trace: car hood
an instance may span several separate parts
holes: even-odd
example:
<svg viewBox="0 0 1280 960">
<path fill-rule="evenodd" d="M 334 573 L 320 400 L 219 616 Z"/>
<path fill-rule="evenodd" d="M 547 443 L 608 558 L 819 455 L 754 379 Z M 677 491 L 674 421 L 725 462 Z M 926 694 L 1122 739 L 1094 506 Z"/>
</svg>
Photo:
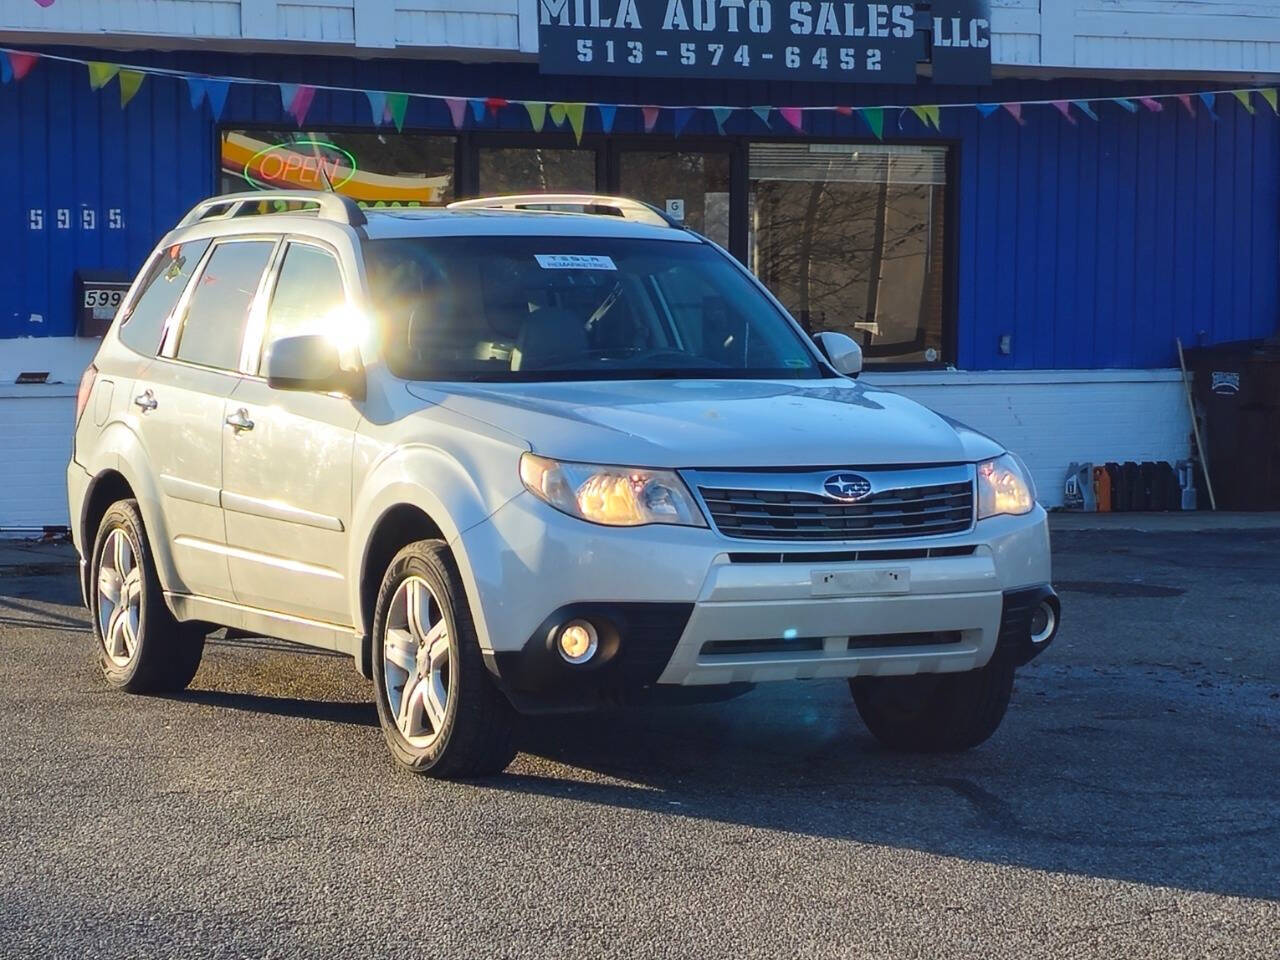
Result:
<svg viewBox="0 0 1280 960">
<path fill-rule="evenodd" d="M 557 459 L 653 467 L 802 467 L 895 465 L 977 461 L 1003 452 L 997 443 L 899 395 L 845 379 L 814 381 L 677 380 L 451 384 L 446 391 L 418 381 L 407 388 L 416 396 L 524 439 L 534 451 Z"/>
</svg>

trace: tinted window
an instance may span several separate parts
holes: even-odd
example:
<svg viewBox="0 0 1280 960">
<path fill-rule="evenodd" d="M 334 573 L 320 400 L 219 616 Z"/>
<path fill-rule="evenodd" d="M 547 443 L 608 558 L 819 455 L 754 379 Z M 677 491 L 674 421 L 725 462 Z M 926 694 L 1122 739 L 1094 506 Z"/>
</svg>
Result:
<svg viewBox="0 0 1280 960">
<path fill-rule="evenodd" d="M 221 242 L 214 250 L 191 298 L 177 350 L 177 358 L 191 362 L 224 369 L 235 369 L 238 364 L 245 324 L 260 279 L 275 244 L 271 241 Z"/>
<path fill-rule="evenodd" d="M 707 244 L 680 241 L 535 236 L 382 239 L 365 243 L 365 262 L 373 301 L 379 312 L 386 360 L 394 373 L 407 379 L 460 380 L 562 380 L 671 378 L 817 378 L 826 375 L 800 333 L 736 265 Z"/>
<path fill-rule="evenodd" d="M 345 304 L 345 295 L 337 259 L 320 248 L 303 244 L 292 244 L 286 252 L 268 310 L 267 333 L 263 354 L 265 358 L 267 347 L 279 339 L 310 334 L 327 334 L 341 318 L 338 313 Z"/>
<path fill-rule="evenodd" d="M 132 349 L 149 356 L 156 354 L 165 322 L 176 305 L 210 241 L 206 239 L 173 246 L 163 251 L 151 267 L 145 279 L 139 296 L 120 330 L 120 339 Z"/>
</svg>

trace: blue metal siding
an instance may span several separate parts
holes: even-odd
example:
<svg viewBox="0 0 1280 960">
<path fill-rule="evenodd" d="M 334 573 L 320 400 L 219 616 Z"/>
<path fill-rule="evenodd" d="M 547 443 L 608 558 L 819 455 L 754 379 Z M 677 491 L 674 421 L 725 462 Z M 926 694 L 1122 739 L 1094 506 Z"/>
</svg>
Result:
<svg viewBox="0 0 1280 960">
<path fill-rule="evenodd" d="M 957 366 L 970 369 L 1040 369 L 1168 366 L 1176 362 L 1173 337 L 1194 345 L 1274 333 L 1280 302 L 1280 122 L 1262 103 L 1252 117 L 1230 96 L 1221 96 L 1215 123 L 1197 101 L 1197 118 L 1172 103 L 1161 113 L 1129 115 L 1114 105 L 1098 105 L 1104 122 L 1069 125 L 1053 108 L 1027 108 L 1023 127 L 1002 111 L 985 120 L 975 111 L 944 111 L 942 134 L 931 133 L 909 112 L 886 116 L 886 139 L 945 140 L 956 150 L 957 216 L 953 228 Z M 74 269 L 136 269 L 160 234 L 215 185 L 215 130 L 207 108 L 191 110 L 182 81 L 150 76 L 128 109 L 120 110 L 116 85 L 90 92 L 83 66 L 44 60 L 26 80 L 0 88 L 0 135 L 16 147 L 0 157 L 0 176 L 10 188 L 0 193 L 0 336 L 72 334 L 71 286 Z M 572 101 L 576 97 L 644 103 L 814 104 L 894 102 L 909 96 L 920 102 L 1100 97 L 1186 89 L 1183 84 L 1001 81 L 993 90 L 822 86 L 783 83 L 592 80 L 587 94 L 577 79 L 543 77 L 529 64 L 484 65 L 204 54 L 91 53 L 67 50 L 70 56 L 97 56 L 230 75 L 464 95 L 491 95 Z M 232 88 L 222 123 L 289 125 L 273 88 Z M 364 95 L 320 91 L 308 116 L 308 128 L 366 126 L 370 112 Z M 864 122 L 825 112 L 805 119 L 810 136 L 867 140 Z M 411 100 L 405 129 L 452 130 L 445 104 Z M 791 136 L 776 113 L 772 130 L 744 109 L 726 125 L 730 135 Z M 528 131 L 525 112 L 514 107 L 485 122 L 484 130 Z M 620 110 L 614 133 L 642 132 L 639 110 Z M 715 135 L 710 117 L 693 117 L 685 135 Z M 44 230 L 27 229 L 32 208 L 44 211 Z M 124 229 L 109 228 L 111 209 L 123 211 Z M 71 227 L 57 228 L 58 209 L 70 211 Z M 1012 335 L 1012 354 L 999 353 L 999 337 Z M 656 133 L 670 134 L 672 117 L 664 113 Z M 587 133 L 598 132 L 596 112 L 588 111 Z M 84 210 L 94 211 L 95 229 L 85 227 Z"/>
</svg>

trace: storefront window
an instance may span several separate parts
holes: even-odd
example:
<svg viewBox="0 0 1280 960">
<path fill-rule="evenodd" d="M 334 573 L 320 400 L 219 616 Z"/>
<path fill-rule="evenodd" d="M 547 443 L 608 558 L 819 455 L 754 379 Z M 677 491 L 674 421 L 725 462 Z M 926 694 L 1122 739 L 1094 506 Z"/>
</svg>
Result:
<svg viewBox="0 0 1280 960">
<path fill-rule="evenodd" d="M 338 133 L 225 130 L 221 138 L 221 192 L 291 189 L 332 190 L 353 197 L 362 207 L 441 206 L 454 199 L 455 137 L 449 136 L 384 133 Z"/>
<path fill-rule="evenodd" d="M 596 189 L 596 155 L 594 150 L 567 148 L 513 147 L 486 147 L 479 150 L 478 172 L 480 195 L 535 193 L 593 193 Z"/>
<path fill-rule="evenodd" d="M 853 336 L 863 347 L 870 364 L 919 364 L 947 362 L 943 322 L 944 262 L 947 148 L 917 146 L 755 143 L 750 146 L 749 266 L 809 331 L 835 330 Z"/>
<path fill-rule="evenodd" d="M 621 152 L 619 178 L 621 195 L 647 201 L 720 245 L 728 247 L 729 240 L 730 156 L 723 152 L 712 153 L 636 150 Z"/>
</svg>

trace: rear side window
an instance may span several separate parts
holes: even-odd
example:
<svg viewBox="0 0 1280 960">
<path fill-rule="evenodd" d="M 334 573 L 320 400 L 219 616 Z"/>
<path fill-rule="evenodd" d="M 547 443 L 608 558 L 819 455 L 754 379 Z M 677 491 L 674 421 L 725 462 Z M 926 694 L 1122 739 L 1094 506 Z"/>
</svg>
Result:
<svg viewBox="0 0 1280 960">
<path fill-rule="evenodd" d="M 343 321 L 342 311 L 346 302 L 342 278 L 336 257 L 313 245 L 293 243 L 289 246 L 285 254 L 268 310 L 266 340 L 263 353 L 265 358 L 267 347 L 281 339 L 298 336 L 333 333 L 335 324 Z"/>
<path fill-rule="evenodd" d="M 133 350 L 151 357 L 157 352 L 164 325 L 179 300 L 200 260 L 211 241 L 206 238 L 166 248 L 152 265 L 144 281 L 139 295 L 120 329 L 120 339 Z"/>
<path fill-rule="evenodd" d="M 245 326 L 262 275 L 275 245 L 274 241 L 220 242 L 214 249 L 191 297 L 176 352 L 177 359 L 216 368 L 234 370 L 238 365 Z"/>
</svg>

